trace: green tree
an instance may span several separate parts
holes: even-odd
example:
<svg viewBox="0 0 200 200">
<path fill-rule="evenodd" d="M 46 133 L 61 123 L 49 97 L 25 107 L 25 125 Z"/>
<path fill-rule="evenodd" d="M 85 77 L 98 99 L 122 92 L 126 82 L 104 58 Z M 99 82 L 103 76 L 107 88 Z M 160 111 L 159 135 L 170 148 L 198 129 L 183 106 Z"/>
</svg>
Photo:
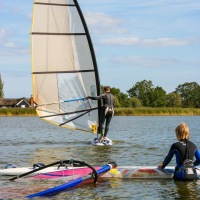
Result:
<svg viewBox="0 0 200 200">
<path fill-rule="evenodd" d="M 151 99 L 150 106 L 153 107 L 165 107 L 167 103 L 166 95 L 166 91 L 161 87 L 159 87 L 157 86 L 156 88 L 152 90 L 151 95 Z"/>
<path fill-rule="evenodd" d="M 200 108 L 200 85 L 195 89 L 196 97 L 194 101 L 195 101 L 194 104 L 195 102 L 195 107 L 198 108 Z"/>
<path fill-rule="evenodd" d="M 131 97 L 133 98 L 129 98 L 128 103 L 128 107 L 136 107 L 134 108 L 138 107 L 142 107 L 142 104 L 140 100 L 136 97 Z"/>
<path fill-rule="evenodd" d="M 177 92 L 173 92 L 168 94 L 167 95 L 167 106 L 170 107 L 181 107 L 182 105 L 181 101 L 181 97 L 180 94 L 176 93 Z"/>
<path fill-rule="evenodd" d="M 120 89 L 114 87 L 112 88 L 111 89 L 111 93 L 114 95 L 115 99 L 115 107 L 128 107 L 128 95 L 121 92 Z"/>
<path fill-rule="evenodd" d="M 198 84 L 199 83 L 194 82 L 187 82 L 181 85 L 177 85 L 179 86 L 176 88 L 176 92 L 181 95 L 182 101 L 182 106 L 185 107 L 199 107 L 200 105 L 200 93 L 199 95 L 200 87 Z"/>
<path fill-rule="evenodd" d="M 132 87 L 132 88 L 127 91 L 129 95 L 132 99 L 132 97 L 137 97 L 141 101 L 143 106 L 150 106 L 150 104 L 151 94 L 154 88 L 152 82 L 153 81 L 142 80 L 144 81 L 138 82 Z"/>
<path fill-rule="evenodd" d="M 0 98 L 3 98 L 4 96 L 4 91 L 3 90 L 4 84 L 1 77 L 1 73 L 0 76 Z"/>
</svg>

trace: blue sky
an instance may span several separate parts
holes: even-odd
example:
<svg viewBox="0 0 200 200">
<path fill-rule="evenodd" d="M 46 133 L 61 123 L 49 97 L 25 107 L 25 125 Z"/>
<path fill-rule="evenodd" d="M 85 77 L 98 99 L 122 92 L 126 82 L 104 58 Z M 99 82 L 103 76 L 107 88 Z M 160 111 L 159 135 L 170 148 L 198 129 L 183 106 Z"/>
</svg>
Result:
<svg viewBox="0 0 200 200">
<path fill-rule="evenodd" d="M 160 86 L 168 93 L 173 92 L 178 85 L 187 82 L 196 82 L 200 84 L 200 11 L 200 0 L 125 0 L 121 1 L 117 0 L 79 0 L 79 3 L 85 17 L 92 38 L 99 70 L 100 80 L 102 85 L 109 85 L 112 87 L 118 88 L 124 93 L 139 81 L 146 80 L 151 80 L 154 86 Z M 33 0 L 0 0 L 0 71 L 4 84 L 4 96 L 7 98 L 30 97 L 32 93 L 31 78 L 30 32 Z"/>
</svg>

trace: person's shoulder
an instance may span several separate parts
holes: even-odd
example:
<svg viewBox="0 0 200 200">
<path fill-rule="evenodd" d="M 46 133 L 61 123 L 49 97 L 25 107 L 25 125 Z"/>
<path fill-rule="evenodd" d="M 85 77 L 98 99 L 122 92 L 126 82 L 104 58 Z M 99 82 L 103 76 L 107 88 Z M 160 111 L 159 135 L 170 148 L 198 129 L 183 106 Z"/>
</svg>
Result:
<svg viewBox="0 0 200 200">
<path fill-rule="evenodd" d="M 187 140 L 188 144 L 193 146 L 197 148 L 196 144 L 189 140 L 188 141 Z"/>
<path fill-rule="evenodd" d="M 179 142 L 174 142 L 171 146 L 171 148 L 175 148 L 180 145 L 182 144 L 178 141 Z"/>
<path fill-rule="evenodd" d="M 114 98 L 114 95 L 111 93 L 110 93 L 113 98 Z"/>
</svg>

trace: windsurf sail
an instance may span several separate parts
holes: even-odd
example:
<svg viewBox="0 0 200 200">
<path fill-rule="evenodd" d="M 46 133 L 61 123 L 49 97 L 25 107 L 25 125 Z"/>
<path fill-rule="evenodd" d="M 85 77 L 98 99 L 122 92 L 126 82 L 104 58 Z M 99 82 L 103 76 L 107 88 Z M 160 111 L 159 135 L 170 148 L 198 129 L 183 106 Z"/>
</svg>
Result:
<svg viewBox="0 0 200 200">
<path fill-rule="evenodd" d="M 96 132 L 99 119 L 99 102 L 94 101 L 90 101 L 85 97 L 90 96 L 96 96 L 100 94 L 100 84 L 96 59 L 90 35 L 85 21 L 77 0 L 34 0 L 31 34 L 32 68 L 33 98 L 36 106 L 36 110 L 39 117 L 47 121 L 62 127 L 81 130 L 91 132 Z"/>
<path fill-rule="evenodd" d="M 57 173 L 58 177 L 60 174 L 58 175 L 58 172 L 61 172 L 64 177 L 65 173 L 68 177 L 68 175 L 73 175 L 72 173 L 76 172 L 76 174 L 88 173 L 87 172 L 89 171 L 84 169 L 83 166 L 92 169 L 95 174 L 95 168 L 83 161 L 81 161 L 70 159 L 72 160 L 62 160 L 46 165 L 43 164 L 42 166 L 38 165 L 40 166 L 36 165 L 38 166 L 32 170 L 26 172 L 22 174 L 16 176 L 10 179 L 10 181 L 12 181 L 19 178 L 27 176 L 31 174 L 35 174 L 37 171 L 39 175 L 40 173 L 44 173 L 43 170 L 47 168 L 50 168 L 51 166 L 58 165 L 58 166 L 54 172 L 49 172 L 52 173 L 48 175 L 52 176 L 55 171 L 55 176 Z M 63 167 L 66 169 L 66 174 L 63 170 L 63 168 L 61 170 L 60 167 Z M 69 166 L 73 166 L 70 168 L 72 169 L 71 171 Z M 41 172 L 38 172 L 39 171 Z"/>
<path fill-rule="evenodd" d="M 99 178 L 97 177 L 102 175 L 111 169 L 116 167 L 116 163 L 114 162 L 107 164 L 103 166 L 99 169 L 97 171 L 93 168 L 92 167 L 93 173 L 90 173 L 87 175 L 76 179 L 63 184 L 46 190 L 33 194 L 26 196 L 28 198 L 32 198 L 42 196 L 52 195 L 50 194 L 55 193 L 60 192 L 64 190 L 69 189 L 78 185 L 81 183 L 82 183 L 87 180 L 95 180 L 92 182 L 96 183 L 98 179 Z"/>
</svg>

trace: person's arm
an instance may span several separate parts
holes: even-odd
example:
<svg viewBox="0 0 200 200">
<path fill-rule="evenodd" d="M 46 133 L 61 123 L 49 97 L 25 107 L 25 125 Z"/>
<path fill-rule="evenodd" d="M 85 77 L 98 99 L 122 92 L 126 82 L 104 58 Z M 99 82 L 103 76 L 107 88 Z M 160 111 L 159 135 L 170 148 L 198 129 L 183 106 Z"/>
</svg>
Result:
<svg viewBox="0 0 200 200">
<path fill-rule="evenodd" d="M 175 150 L 172 151 L 171 150 L 165 158 L 161 166 L 162 170 L 163 169 L 169 164 L 173 157 L 175 153 Z"/>
<path fill-rule="evenodd" d="M 194 166 L 196 166 L 200 164 L 200 153 L 198 149 L 196 147 L 195 153 L 195 157 L 196 159 L 194 163 Z"/>
<path fill-rule="evenodd" d="M 101 99 L 100 96 L 94 97 L 90 96 L 86 97 L 93 100 L 97 100 Z"/>
<path fill-rule="evenodd" d="M 163 169 L 169 164 L 175 153 L 174 149 L 174 145 L 172 145 L 169 151 L 162 164 L 161 163 L 158 167 Z"/>
<path fill-rule="evenodd" d="M 102 95 L 100 95 L 95 97 L 93 96 L 88 96 L 87 98 L 94 100 L 99 100 L 103 98 L 105 96 Z"/>
</svg>

